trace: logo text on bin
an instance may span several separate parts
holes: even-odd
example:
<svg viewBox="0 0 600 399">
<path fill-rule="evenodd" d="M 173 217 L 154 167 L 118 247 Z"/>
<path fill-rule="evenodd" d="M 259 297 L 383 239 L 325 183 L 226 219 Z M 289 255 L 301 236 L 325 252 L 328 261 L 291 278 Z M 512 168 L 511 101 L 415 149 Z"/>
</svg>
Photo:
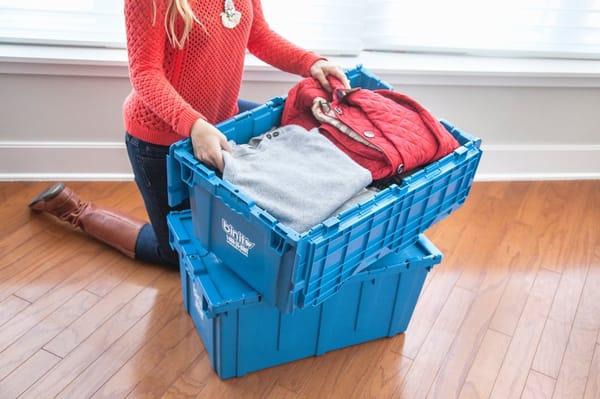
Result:
<svg viewBox="0 0 600 399">
<path fill-rule="evenodd" d="M 256 245 L 249 238 L 223 218 L 222 221 L 222 228 L 225 233 L 226 237 L 226 242 L 228 244 L 247 257 L 249 251 Z"/>
</svg>

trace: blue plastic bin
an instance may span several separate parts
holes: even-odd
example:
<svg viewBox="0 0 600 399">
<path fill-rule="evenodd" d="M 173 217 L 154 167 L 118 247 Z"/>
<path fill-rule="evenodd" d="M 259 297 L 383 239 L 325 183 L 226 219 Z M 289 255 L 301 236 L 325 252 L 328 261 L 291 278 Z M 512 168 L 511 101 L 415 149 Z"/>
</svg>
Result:
<svg viewBox="0 0 600 399">
<path fill-rule="evenodd" d="M 319 306 L 307 308 L 286 314 L 263 301 L 261 294 L 247 284 L 213 254 L 207 254 L 194 237 L 190 211 L 170 214 L 168 218 L 172 245 L 180 255 L 181 280 L 184 307 L 191 316 L 215 371 L 223 379 L 242 375 L 254 371 L 375 339 L 396 335 L 406 330 L 428 271 L 442 259 L 441 253 L 424 236 L 420 236 L 417 242 L 399 253 L 390 254 L 347 281 L 339 293 Z"/>
<path fill-rule="evenodd" d="M 390 252 L 405 248 L 414 243 L 427 228 L 459 207 L 468 195 L 481 155 L 480 140 L 442 122 L 448 130 L 462 145 L 445 157 L 407 176 L 400 185 L 392 185 L 381 191 L 373 198 L 326 220 L 305 233 L 299 234 L 282 224 L 229 182 L 223 180 L 194 157 L 189 140 L 182 141 L 171 146 L 168 161 L 169 204 L 175 206 L 189 197 L 197 237 L 206 250 L 214 253 L 250 285 L 264 296 L 265 300 L 286 312 L 321 303 L 339 290 L 345 281 Z M 220 123 L 217 127 L 229 138 L 241 144 L 279 124 L 285 97 L 276 97 L 265 104 Z M 347 72 L 351 85 L 372 89 L 392 87 L 359 66 Z"/>
</svg>

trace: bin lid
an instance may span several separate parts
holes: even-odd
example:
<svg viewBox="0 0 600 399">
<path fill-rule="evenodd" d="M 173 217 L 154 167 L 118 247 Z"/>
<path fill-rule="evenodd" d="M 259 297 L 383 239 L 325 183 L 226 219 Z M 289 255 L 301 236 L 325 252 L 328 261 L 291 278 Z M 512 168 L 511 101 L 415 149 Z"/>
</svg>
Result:
<svg viewBox="0 0 600 399">
<path fill-rule="evenodd" d="M 183 259 L 183 265 L 187 271 L 200 284 L 209 314 L 217 314 L 247 305 L 255 304 L 261 301 L 261 295 L 228 267 L 222 263 L 219 258 L 202 247 L 199 241 L 195 238 L 191 210 L 177 212 L 173 212 L 168 215 L 168 222 L 171 234 L 171 242 L 174 249 L 178 251 Z M 430 267 L 440 262 L 442 257 L 441 252 L 422 234 L 416 243 L 401 251 L 388 254 L 354 276 L 348 281 L 356 281 L 365 280 L 386 273 L 397 273 L 406 268 L 417 267 Z"/>
</svg>

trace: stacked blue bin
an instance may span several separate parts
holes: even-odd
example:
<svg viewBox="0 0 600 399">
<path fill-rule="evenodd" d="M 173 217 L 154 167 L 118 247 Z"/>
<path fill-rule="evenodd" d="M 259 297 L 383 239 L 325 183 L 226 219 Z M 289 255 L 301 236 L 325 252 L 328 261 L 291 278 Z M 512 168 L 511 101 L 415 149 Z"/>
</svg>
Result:
<svg viewBox="0 0 600 399">
<path fill-rule="evenodd" d="M 312 306 L 290 313 L 284 313 L 263 301 L 261 295 L 211 253 L 204 251 L 194 235 L 191 211 L 171 213 L 168 218 L 171 234 L 171 244 L 179 252 L 183 303 L 201 337 L 212 366 L 220 377 L 224 379 L 243 375 L 250 372 L 380 338 L 393 336 L 406 330 L 428 271 L 441 261 L 442 255 L 425 236 L 419 236 L 416 243 L 397 253 L 391 253 L 348 280 L 336 295 L 317 306 Z"/>
<path fill-rule="evenodd" d="M 282 224 L 229 182 L 223 180 L 194 157 L 189 140 L 171 145 L 168 163 L 169 204 L 174 207 L 189 198 L 191 211 L 170 216 L 171 244 L 180 254 L 184 302 L 198 329 L 216 370 L 222 378 L 242 375 L 251 371 L 344 346 L 405 331 L 427 271 L 440 260 L 440 255 L 421 233 L 459 207 L 467 197 L 481 156 L 480 141 L 446 122 L 442 122 L 461 146 L 445 157 L 404 177 L 400 185 L 392 184 L 368 200 L 324 221 L 301 235 Z M 277 97 L 259 107 L 236 116 L 216 126 L 229 138 L 242 143 L 279 125 L 285 97 Z M 362 335 L 348 330 L 348 339 L 338 320 L 329 309 L 335 307 L 339 318 L 358 319 L 356 311 L 343 308 L 349 297 L 359 295 L 366 302 L 365 284 L 388 284 L 393 278 L 398 280 L 393 290 L 373 291 L 384 300 L 371 308 L 369 314 L 378 317 L 377 323 L 388 324 L 388 329 Z M 392 87 L 359 66 L 347 72 L 351 85 L 371 89 Z M 266 319 L 268 314 L 278 319 L 272 326 L 277 350 L 271 351 L 272 342 L 263 329 L 268 323 L 240 323 L 247 314 Z M 243 337 L 255 335 L 259 332 L 269 342 L 244 345 Z M 405 311 L 388 313 L 378 309 L 383 303 L 400 305 Z M 318 321 L 319 325 L 311 330 L 300 329 L 307 340 L 298 340 L 300 319 L 309 325 Z M 322 337 L 333 331 L 337 334 L 338 346 Z M 222 347 L 229 338 L 228 333 L 237 338 L 232 347 Z M 305 346 L 286 348 L 288 338 Z M 385 272 L 387 278 L 371 277 Z M 310 340 L 311 331 L 318 337 Z M 361 302 L 361 307 L 372 306 Z"/>
</svg>

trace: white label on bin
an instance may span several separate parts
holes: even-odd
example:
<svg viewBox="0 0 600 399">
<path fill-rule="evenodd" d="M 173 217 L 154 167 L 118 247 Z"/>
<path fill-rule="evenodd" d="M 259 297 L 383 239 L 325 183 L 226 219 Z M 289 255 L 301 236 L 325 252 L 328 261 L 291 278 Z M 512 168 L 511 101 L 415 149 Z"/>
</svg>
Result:
<svg viewBox="0 0 600 399">
<path fill-rule="evenodd" d="M 194 297 L 194 301 L 196 309 L 201 320 L 205 320 L 205 314 L 203 310 L 202 309 L 202 295 L 199 294 L 196 288 L 195 284 L 192 284 L 192 292 Z"/>
<path fill-rule="evenodd" d="M 227 244 L 228 244 L 247 257 L 249 252 L 255 245 L 251 240 L 240 231 L 235 228 L 234 226 L 224 219 L 222 219 L 222 228 L 225 233 L 226 237 Z"/>
</svg>

